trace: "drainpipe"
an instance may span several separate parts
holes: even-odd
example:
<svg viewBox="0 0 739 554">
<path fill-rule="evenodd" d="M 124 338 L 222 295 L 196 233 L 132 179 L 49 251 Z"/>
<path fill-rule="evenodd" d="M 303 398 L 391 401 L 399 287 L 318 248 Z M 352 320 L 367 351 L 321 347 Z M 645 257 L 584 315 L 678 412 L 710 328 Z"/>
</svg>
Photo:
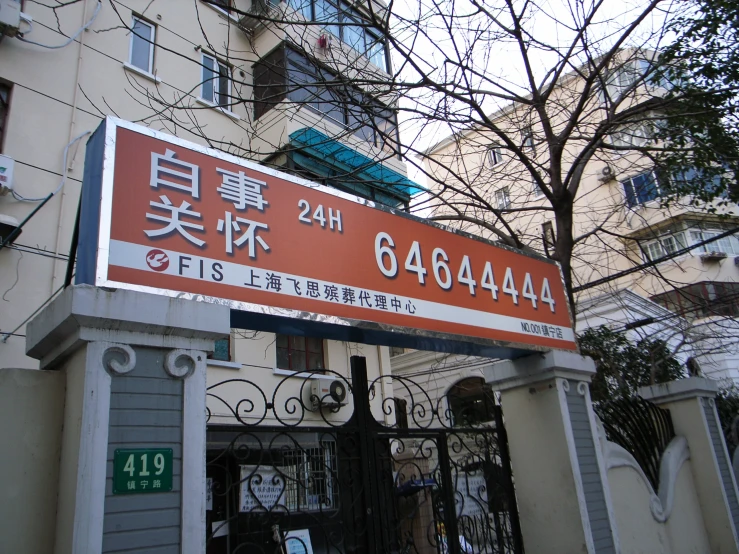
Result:
<svg viewBox="0 0 739 554">
<path fill-rule="evenodd" d="M 79 85 L 85 36 L 86 30 L 79 35 L 79 50 L 73 94 L 72 111 L 67 142 L 68 145 L 72 140 L 76 121 L 79 87 Z M 67 195 L 66 190 L 67 187 L 63 187 L 61 191 L 61 198 L 59 203 L 58 220 L 54 252 L 55 256 L 59 256 L 63 223 L 64 209 Z M 53 267 L 50 286 L 50 292 L 54 293 L 58 264 L 59 262 L 55 257 L 52 263 Z M 81 26 L 84 26 L 87 21 L 88 5 L 88 0 L 84 0 Z M 76 157 L 77 150 L 72 154 L 72 159 L 67 168 L 63 166 L 62 171 L 67 173 L 72 171 Z M 71 252 L 69 254 L 71 264 L 75 253 Z M 75 148 L 79 148 L 78 144 Z"/>
</svg>

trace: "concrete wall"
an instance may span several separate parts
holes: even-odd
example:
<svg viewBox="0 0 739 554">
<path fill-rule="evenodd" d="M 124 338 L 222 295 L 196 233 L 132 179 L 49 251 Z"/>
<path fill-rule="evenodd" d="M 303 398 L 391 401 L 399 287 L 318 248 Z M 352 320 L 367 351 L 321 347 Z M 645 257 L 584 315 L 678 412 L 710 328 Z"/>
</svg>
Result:
<svg viewBox="0 0 739 554">
<path fill-rule="evenodd" d="M 19 369 L 0 369 L 0 422 L 0 476 L 0 553 L 47 554 L 53 551 L 54 540 L 65 393 L 65 375 L 60 372 Z"/>
<path fill-rule="evenodd" d="M 704 515 L 701 509 L 695 487 L 692 462 L 686 461 L 678 473 L 674 488 L 674 502 L 672 511 L 666 522 L 657 522 L 650 509 L 653 492 L 636 470 L 630 467 L 615 467 L 608 471 L 608 479 L 621 547 L 622 554 L 667 554 L 710 553 L 711 549 L 703 519 Z"/>
</svg>

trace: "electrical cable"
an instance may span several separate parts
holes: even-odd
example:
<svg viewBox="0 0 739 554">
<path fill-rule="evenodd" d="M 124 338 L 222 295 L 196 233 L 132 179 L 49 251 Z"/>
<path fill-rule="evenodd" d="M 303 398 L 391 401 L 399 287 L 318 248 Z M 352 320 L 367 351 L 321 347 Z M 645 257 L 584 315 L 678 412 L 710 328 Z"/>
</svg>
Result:
<svg viewBox="0 0 739 554">
<path fill-rule="evenodd" d="M 102 6 L 102 0 L 98 0 L 98 3 L 94 12 L 90 20 L 65 42 L 60 45 L 47 45 L 26 39 L 25 37 L 20 36 L 16 37 L 21 41 L 30 44 L 49 49 L 60 49 L 69 45 L 94 22 Z"/>
<path fill-rule="evenodd" d="M 53 196 L 55 195 L 61 190 L 65 183 L 67 178 L 67 161 L 69 148 L 78 141 L 92 132 L 90 131 L 86 131 L 76 137 L 65 147 L 63 157 L 63 169 L 62 178 L 59 185 L 55 191 L 50 194 Z M 27 202 L 40 202 L 45 200 L 48 195 L 40 198 L 28 198 L 21 195 L 15 189 L 11 192 L 16 200 Z"/>
<path fill-rule="evenodd" d="M 17 331 L 38 313 L 61 292 L 65 288 L 63 283 L 59 288 L 55 291 L 33 312 L 11 331 L 9 332 L 0 331 L 0 343 L 6 343 L 8 338 L 11 336 L 15 336 L 16 331 Z"/>
<path fill-rule="evenodd" d="M 14 289 L 17 284 L 19 280 L 19 271 L 20 263 L 23 258 L 23 252 L 19 250 L 20 257 L 16 265 L 16 277 L 13 283 L 10 288 L 5 291 L 2 296 L 2 300 L 6 302 L 11 302 L 5 296 Z"/>
</svg>

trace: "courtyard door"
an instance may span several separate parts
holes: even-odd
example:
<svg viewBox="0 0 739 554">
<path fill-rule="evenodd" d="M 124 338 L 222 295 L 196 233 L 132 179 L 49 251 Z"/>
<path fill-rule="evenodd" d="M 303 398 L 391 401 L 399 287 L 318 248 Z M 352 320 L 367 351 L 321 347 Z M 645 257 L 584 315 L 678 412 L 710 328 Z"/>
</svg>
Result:
<svg viewBox="0 0 739 554">
<path fill-rule="evenodd" d="M 267 395 L 252 382 L 239 379 L 213 385 L 209 390 L 210 401 L 227 403 L 225 391 L 240 387 L 251 392 L 228 406 L 240 424 L 224 426 L 209 422 L 207 440 L 207 553 L 212 554 L 261 553 L 267 554 L 328 553 L 406 554 L 523 553 L 523 549 L 501 408 L 493 403 L 493 422 L 476 426 L 454 417 L 445 400 L 433 401 L 420 386 L 407 379 L 389 375 L 368 383 L 365 358 L 354 356 L 350 381 L 336 375 L 336 380 L 325 380 L 329 400 L 318 407 L 311 405 L 311 394 L 292 395 L 280 402 L 277 390 Z M 317 411 L 323 417 L 309 419 Z"/>
</svg>

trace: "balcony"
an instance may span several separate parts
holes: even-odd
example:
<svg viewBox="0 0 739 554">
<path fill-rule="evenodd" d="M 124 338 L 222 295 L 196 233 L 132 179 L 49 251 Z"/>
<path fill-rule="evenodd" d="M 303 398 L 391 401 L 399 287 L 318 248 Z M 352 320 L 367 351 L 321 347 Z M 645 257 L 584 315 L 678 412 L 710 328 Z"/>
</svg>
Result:
<svg viewBox="0 0 739 554">
<path fill-rule="evenodd" d="M 274 20 L 282 22 L 286 21 L 287 3 L 271 0 L 253 0 L 251 6 L 246 15 L 241 16 L 239 23 L 242 29 L 252 36 L 256 36 L 266 29 L 270 23 Z"/>
</svg>

